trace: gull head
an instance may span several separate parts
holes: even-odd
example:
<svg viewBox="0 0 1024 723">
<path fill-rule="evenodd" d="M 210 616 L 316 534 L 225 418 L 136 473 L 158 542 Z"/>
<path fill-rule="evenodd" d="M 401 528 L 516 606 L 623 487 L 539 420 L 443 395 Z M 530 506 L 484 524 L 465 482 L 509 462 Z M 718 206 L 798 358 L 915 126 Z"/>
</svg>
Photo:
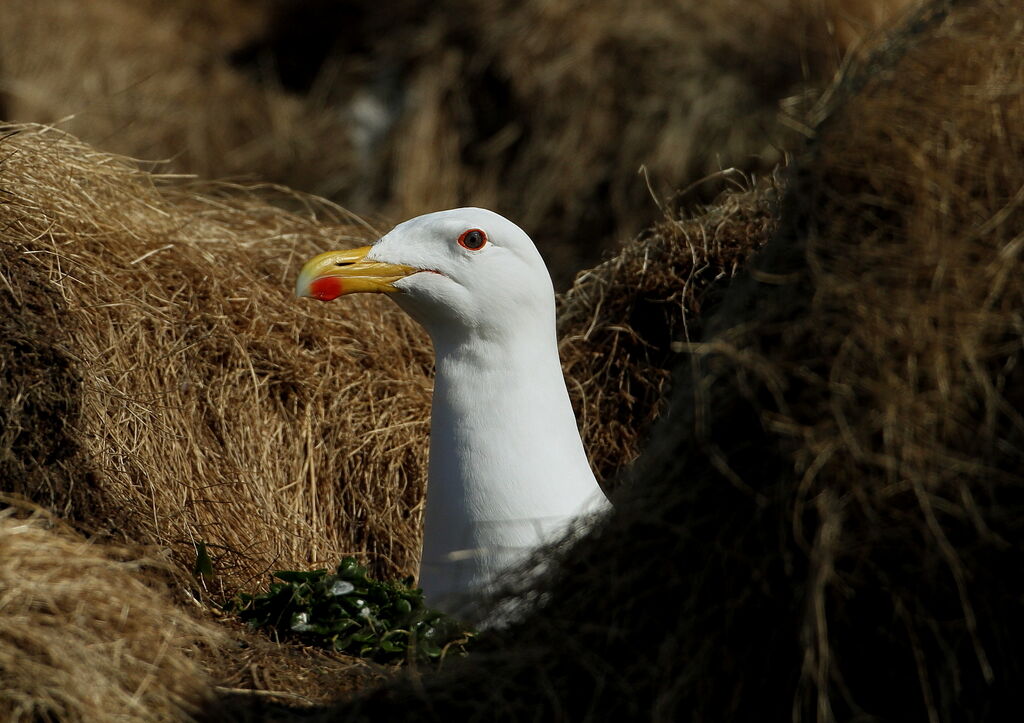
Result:
<svg viewBox="0 0 1024 723">
<path fill-rule="evenodd" d="M 322 253 L 307 262 L 300 273 L 295 294 L 327 301 L 352 292 L 388 293 L 408 313 L 423 325 L 435 340 L 452 336 L 505 334 L 538 319 L 549 321 L 554 313 L 553 287 L 546 266 L 530 237 L 514 223 L 492 211 L 476 208 L 462 208 L 421 215 L 397 226 L 370 247 Z"/>
</svg>

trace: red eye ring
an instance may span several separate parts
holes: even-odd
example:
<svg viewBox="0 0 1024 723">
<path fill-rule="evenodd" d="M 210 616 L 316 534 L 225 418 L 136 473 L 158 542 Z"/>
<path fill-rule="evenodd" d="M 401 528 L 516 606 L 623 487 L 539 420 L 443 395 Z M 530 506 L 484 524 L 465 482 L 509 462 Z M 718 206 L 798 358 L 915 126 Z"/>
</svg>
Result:
<svg viewBox="0 0 1024 723">
<path fill-rule="evenodd" d="M 467 229 L 459 236 L 457 240 L 460 246 L 472 251 L 477 251 L 483 248 L 486 244 L 488 239 L 486 233 L 481 229 Z"/>
</svg>

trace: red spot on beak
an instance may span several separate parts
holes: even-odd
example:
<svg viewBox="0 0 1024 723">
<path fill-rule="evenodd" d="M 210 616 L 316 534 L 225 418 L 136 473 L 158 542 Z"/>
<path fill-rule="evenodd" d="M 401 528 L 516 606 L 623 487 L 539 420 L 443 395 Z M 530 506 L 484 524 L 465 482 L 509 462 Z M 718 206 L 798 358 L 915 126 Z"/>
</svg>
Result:
<svg viewBox="0 0 1024 723">
<path fill-rule="evenodd" d="M 328 276 L 315 279 L 310 286 L 311 296 L 322 301 L 329 301 L 334 299 L 341 295 L 343 291 L 343 284 L 341 278 Z"/>
</svg>

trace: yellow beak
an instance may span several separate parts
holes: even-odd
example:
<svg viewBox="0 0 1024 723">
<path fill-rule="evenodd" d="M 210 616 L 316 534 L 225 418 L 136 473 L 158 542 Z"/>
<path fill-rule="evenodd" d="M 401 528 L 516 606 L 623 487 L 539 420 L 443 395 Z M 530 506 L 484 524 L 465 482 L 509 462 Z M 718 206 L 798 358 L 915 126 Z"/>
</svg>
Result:
<svg viewBox="0 0 1024 723">
<path fill-rule="evenodd" d="M 309 260 L 301 270 L 296 285 L 296 296 L 309 296 L 326 302 L 341 295 L 360 292 L 381 293 L 392 293 L 399 290 L 392 285 L 396 281 L 421 270 L 413 267 L 364 260 L 372 245 L 355 249 L 322 253 Z"/>
</svg>

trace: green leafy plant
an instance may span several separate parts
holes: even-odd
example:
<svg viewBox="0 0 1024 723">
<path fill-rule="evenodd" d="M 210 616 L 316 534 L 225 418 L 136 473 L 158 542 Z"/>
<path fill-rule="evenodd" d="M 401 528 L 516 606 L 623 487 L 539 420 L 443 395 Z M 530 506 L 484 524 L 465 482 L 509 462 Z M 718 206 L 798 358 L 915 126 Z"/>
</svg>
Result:
<svg viewBox="0 0 1024 723">
<path fill-rule="evenodd" d="M 412 578 L 396 582 L 381 582 L 368 577 L 366 569 L 353 558 L 345 557 L 333 573 L 320 569 L 307 572 L 293 571 L 277 571 L 267 593 L 256 595 L 242 594 L 235 599 L 234 610 L 253 627 L 270 627 L 281 635 L 294 636 L 312 644 L 382 662 L 438 660 L 449 654 L 464 654 L 473 634 L 451 617 L 425 606 L 421 589 L 411 587 Z"/>
</svg>

